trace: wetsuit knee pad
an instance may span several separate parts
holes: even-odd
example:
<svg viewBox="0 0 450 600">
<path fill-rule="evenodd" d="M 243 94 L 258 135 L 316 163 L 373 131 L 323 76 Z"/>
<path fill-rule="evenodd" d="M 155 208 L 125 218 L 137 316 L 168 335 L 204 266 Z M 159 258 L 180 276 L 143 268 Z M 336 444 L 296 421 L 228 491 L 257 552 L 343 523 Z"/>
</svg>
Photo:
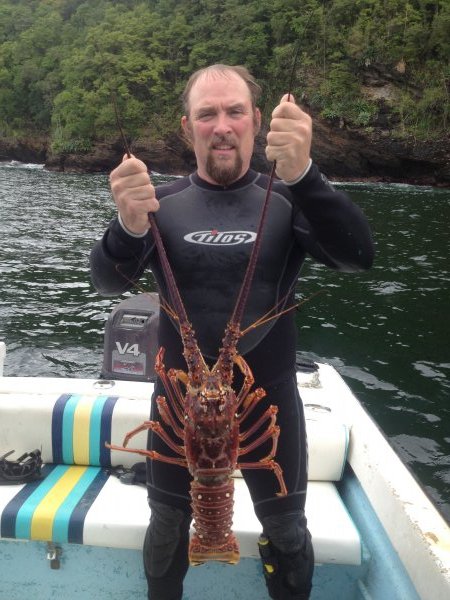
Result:
<svg viewBox="0 0 450 600">
<path fill-rule="evenodd" d="M 164 577 L 169 571 L 176 555 L 180 572 L 184 571 L 183 578 L 188 566 L 189 531 L 191 520 L 191 516 L 182 510 L 150 499 L 151 516 L 144 543 L 144 564 L 147 577 L 158 578 Z"/>
<path fill-rule="evenodd" d="M 314 554 L 310 534 L 306 525 L 306 520 L 303 511 L 292 513 L 285 513 L 269 516 L 262 519 L 263 527 L 263 533 L 259 541 L 259 550 L 263 564 L 264 574 L 270 596 L 275 600 L 307 600 L 310 595 L 314 566 Z"/>
</svg>

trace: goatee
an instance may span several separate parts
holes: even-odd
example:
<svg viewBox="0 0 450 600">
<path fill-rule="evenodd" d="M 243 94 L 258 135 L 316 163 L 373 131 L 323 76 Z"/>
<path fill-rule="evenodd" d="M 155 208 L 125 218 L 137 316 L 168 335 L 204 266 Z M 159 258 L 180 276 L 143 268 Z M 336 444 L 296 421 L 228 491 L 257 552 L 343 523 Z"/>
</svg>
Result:
<svg viewBox="0 0 450 600">
<path fill-rule="evenodd" d="M 211 153 L 207 156 L 206 169 L 208 174 L 218 185 L 227 186 L 238 180 L 241 176 L 243 165 L 242 159 L 239 153 L 237 155 L 232 165 L 224 165 L 217 162 L 216 161 Z"/>
</svg>

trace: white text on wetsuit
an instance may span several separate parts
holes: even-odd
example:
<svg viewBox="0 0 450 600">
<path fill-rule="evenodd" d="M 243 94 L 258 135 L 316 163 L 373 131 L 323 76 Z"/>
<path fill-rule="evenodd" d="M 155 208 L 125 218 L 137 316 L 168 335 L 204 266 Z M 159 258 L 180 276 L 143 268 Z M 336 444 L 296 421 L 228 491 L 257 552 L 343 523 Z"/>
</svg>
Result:
<svg viewBox="0 0 450 600">
<path fill-rule="evenodd" d="M 189 233 L 184 236 L 184 240 L 191 243 L 210 245 L 235 245 L 253 242 L 256 237 L 256 233 L 248 231 L 226 231 L 220 232 L 216 230 L 211 230 L 209 231 L 201 231 Z"/>
</svg>

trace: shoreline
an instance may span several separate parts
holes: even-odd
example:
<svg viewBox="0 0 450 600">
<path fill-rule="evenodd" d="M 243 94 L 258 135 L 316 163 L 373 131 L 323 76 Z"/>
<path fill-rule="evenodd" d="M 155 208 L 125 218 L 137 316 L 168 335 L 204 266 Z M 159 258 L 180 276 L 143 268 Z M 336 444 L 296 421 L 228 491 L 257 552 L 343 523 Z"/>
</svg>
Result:
<svg viewBox="0 0 450 600">
<path fill-rule="evenodd" d="M 450 137 L 448 133 L 426 139 L 418 139 L 411 135 L 400 136 L 398 131 L 381 124 L 370 129 L 351 127 L 322 117 L 310 110 L 314 123 L 311 157 L 320 170 L 330 181 L 354 183 L 402 184 L 443 188 L 450 188 Z M 50 171 L 77 173 L 109 173 L 121 162 L 124 154 L 122 139 L 118 136 L 91 141 L 85 151 L 57 150 L 52 144 L 51 134 L 47 132 L 28 132 L 30 133 L 0 138 L 0 160 L 17 160 L 22 162 L 43 164 Z M 130 141 L 132 152 L 146 164 L 150 171 L 176 176 L 189 174 L 196 169 L 195 155 L 179 131 L 175 130 L 155 139 L 146 131 Z M 270 173 L 271 167 L 265 156 L 267 129 L 264 125 L 255 138 L 251 167 L 261 173 Z"/>
<path fill-rule="evenodd" d="M 436 183 L 431 177 L 429 181 L 423 179 L 396 178 L 386 175 L 375 176 L 371 175 L 367 176 L 348 177 L 344 177 L 340 175 L 327 174 L 330 183 L 342 185 L 348 184 L 363 185 L 371 184 L 378 185 L 402 185 L 414 187 L 428 187 L 438 189 L 450 189 L 450 184 L 445 182 Z M 4 165 L 13 168 L 27 168 L 31 169 L 36 168 L 45 170 L 51 172 L 66 174 L 93 175 L 108 175 L 110 171 L 109 169 L 56 168 L 48 165 L 44 162 L 22 161 L 15 158 L 2 158 L 0 160 L 0 166 Z M 160 169 L 156 174 L 162 176 L 181 177 L 186 175 L 193 171 L 183 170 L 185 172 L 175 171 L 168 169 Z"/>
</svg>

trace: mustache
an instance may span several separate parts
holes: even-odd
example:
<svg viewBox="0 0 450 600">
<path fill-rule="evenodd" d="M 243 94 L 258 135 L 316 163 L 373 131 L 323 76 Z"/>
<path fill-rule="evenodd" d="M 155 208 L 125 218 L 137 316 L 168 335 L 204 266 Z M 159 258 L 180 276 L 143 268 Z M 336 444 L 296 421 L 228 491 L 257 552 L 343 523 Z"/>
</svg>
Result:
<svg viewBox="0 0 450 600">
<path fill-rule="evenodd" d="M 210 148 L 214 148 L 215 146 L 223 144 L 233 146 L 233 147 L 237 146 L 236 140 L 234 136 L 224 135 L 215 135 L 211 141 L 210 146 Z"/>
</svg>

